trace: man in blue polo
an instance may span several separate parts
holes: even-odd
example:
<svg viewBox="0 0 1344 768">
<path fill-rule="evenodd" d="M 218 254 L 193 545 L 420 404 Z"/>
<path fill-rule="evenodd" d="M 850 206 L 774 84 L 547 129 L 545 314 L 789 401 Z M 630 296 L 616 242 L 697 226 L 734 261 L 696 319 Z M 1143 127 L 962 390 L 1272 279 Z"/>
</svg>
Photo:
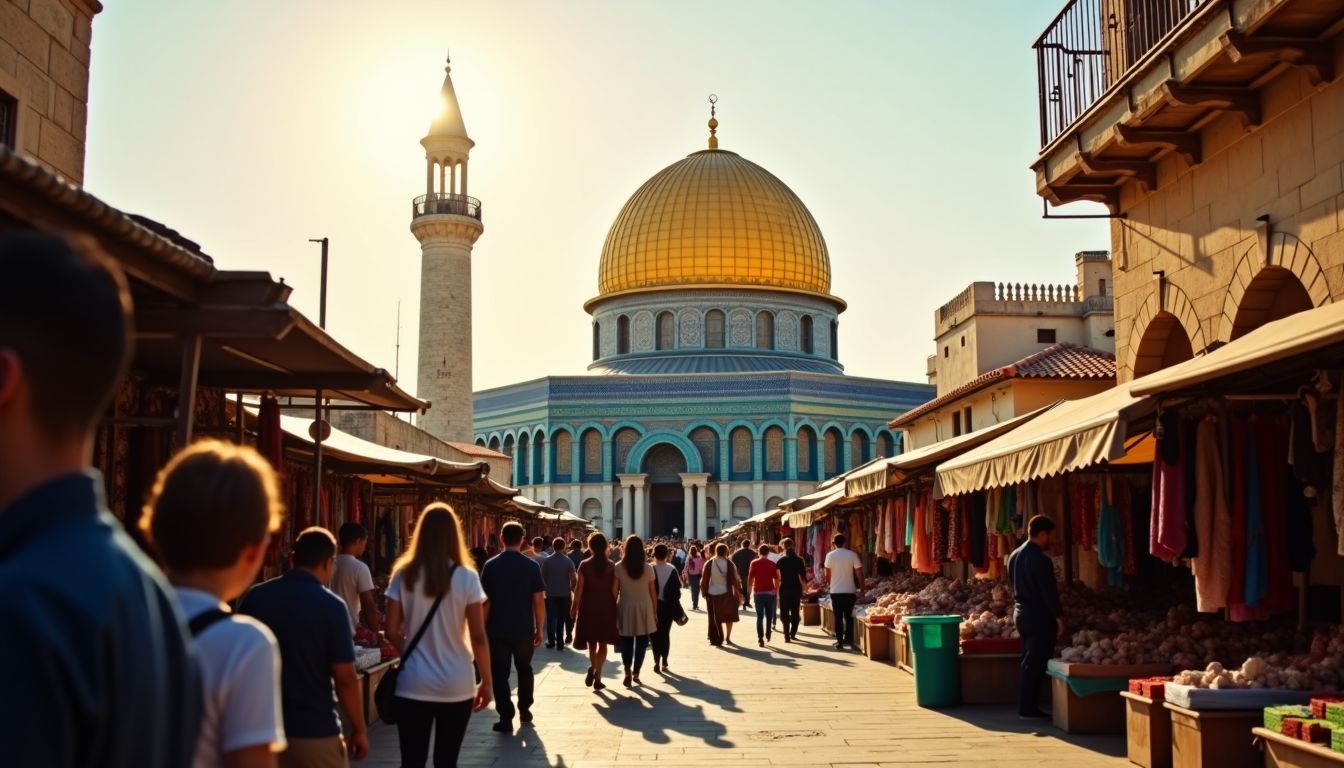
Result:
<svg viewBox="0 0 1344 768">
<path fill-rule="evenodd" d="M 92 467 L 94 433 L 124 377 L 131 354 L 130 294 L 119 268 L 87 241 L 49 234 L 21 233 L 0 236 L 0 628 L 0 658 L 6 662 L 0 708 L 0 765 L 13 766 L 132 768 L 177 768 L 191 764 L 201 712 L 199 672 L 170 586 L 105 507 L 102 477 Z"/>
</svg>

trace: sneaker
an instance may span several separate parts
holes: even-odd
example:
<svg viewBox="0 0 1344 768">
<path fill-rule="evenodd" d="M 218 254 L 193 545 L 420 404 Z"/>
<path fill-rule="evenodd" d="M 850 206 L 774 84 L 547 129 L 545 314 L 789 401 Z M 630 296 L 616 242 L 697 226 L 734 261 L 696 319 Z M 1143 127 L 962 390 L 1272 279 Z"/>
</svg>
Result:
<svg viewBox="0 0 1344 768">
<path fill-rule="evenodd" d="M 533 716 L 530 710 L 524 709 L 520 709 L 520 722 L 524 724 L 529 724 L 533 722 Z"/>
<path fill-rule="evenodd" d="M 492 731 L 503 734 L 513 734 L 513 726 L 511 721 L 505 721 L 501 720 L 492 726 Z"/>
</svg>

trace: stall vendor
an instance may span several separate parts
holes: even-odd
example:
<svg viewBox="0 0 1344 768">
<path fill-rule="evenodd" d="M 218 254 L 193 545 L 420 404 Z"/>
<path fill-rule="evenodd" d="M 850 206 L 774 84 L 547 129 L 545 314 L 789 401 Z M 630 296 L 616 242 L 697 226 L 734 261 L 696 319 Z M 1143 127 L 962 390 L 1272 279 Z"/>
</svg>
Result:
<svg viewBox="0 0 1344 768">
<path fill-rule="evenodd" d="M 1039 707 L 1040 687 L 1057 638 L 1063 636 L 1065 627 L 1053 562 L 1048 554 L 1055 525 L 1051 519 L 1038 514 L 1028 521 L 1028 539 L 1009 556 L 1008 563 L 1008 577 L 1014 596 L 1014 621 L 1022 642 L 1022 652 L 1019 699 L 1019 716 L 1024 719 L 1045 718 Z"/>
</svg>

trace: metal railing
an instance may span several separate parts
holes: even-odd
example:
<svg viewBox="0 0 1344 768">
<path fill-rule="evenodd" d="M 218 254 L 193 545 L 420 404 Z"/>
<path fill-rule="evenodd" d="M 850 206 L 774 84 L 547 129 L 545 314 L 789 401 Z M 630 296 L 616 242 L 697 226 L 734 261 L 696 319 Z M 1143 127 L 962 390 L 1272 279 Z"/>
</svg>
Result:
<svg viewBox="0 0 1344 768">
<path fill-rule="evenodd" d="M 413 218 L 429 215 L 454 215 L 465 216 L 479 220 L 481 219 L 481 203 L 478 199 L 464 195 L 448 193 L 435 193 L 419 196 L 413 200 Z"/>
<path fill-rule="evenodd" d="M 1033 45 L 1037 57 L 1041 147 L 1047 146 L 1064 132 L 1184 20 L 1202 5 L 1213 0 L 1070 0 Z"/>
</svg>

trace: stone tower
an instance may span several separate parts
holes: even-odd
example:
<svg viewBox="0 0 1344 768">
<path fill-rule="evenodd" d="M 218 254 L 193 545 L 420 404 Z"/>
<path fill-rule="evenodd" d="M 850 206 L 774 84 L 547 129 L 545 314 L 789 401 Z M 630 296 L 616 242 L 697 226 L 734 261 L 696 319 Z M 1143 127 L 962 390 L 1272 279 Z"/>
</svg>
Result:
<svg viewBox="0 0 1344 768">
<path fill-rule="evenodd" d="M 426 153 L 426 193 L 414 200 L 411 230 L 421 245 L 422 253 L 417 396 L 431 402 L 431 408 L 419 423 L 423 429 L 444 440 L 471 442 L 473 437 L 472 363 L 472 301 L 471 258 L 473 245 L 483 231 L 480 201 L 468 196 L 468 158 L 474 143 L 468 136 L 450 75 L 451 67 L 446 65 L 442 90 L 443 112 L 432 122 L 427 136 L 421 141 Z"/>
</svg>

